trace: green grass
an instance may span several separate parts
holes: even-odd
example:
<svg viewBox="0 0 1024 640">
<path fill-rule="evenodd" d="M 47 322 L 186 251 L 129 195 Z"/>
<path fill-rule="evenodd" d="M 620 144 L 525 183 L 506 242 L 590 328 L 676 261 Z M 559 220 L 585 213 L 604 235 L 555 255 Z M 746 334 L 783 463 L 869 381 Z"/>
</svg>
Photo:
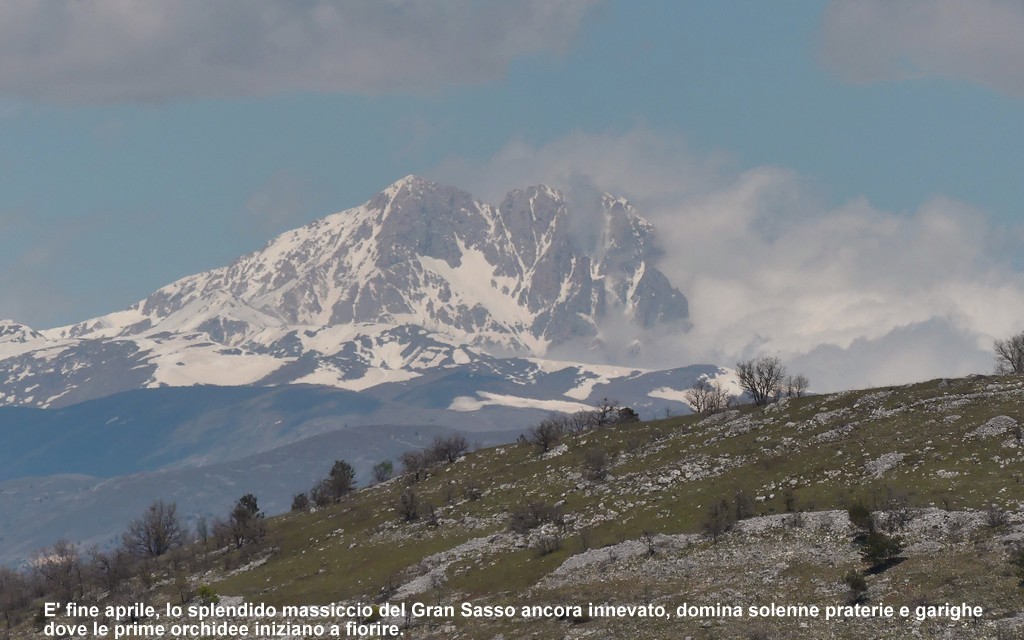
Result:
<svg viewBox="0 0 1024 640">
<path fill-rule="evenodd" d="M 218 594 L 236 594 L 277 604 L 326 602 L 350 598 L 373 599 L 386 584 L 401 584 L 416 576 L 424 559 L 470 540 L 505 533 L 508 512 L 529 501 L 558 502 L 572 521 L 560 550 L 542 557 L 534 549 L 499 547 L 449 565 L 441 598 L 503 599 L 526 592 L 583 546 L 579 530 L 584 528 L 591 549 L 639 537 L 645 531 L 670 534 L 700 532 L 710 503 L 743 492 L 754 499 L 755 515 L 784 512 L 786 489 L 793 490 L 798 510 L 836 510 L 859 498 L 878 508 L 893 504 L 982 510 L 992 503 L 1015 510 L 1024 502 L 1020 450 L 1001 446 L 1009 436 L 965 439 L 966 434 L 996 415 L 1024 418 L 1024 393 L 1015 377 L 975 377 L 796 399 L 768 410 L 746 406 L 724 418 L 677 417 L 658 421 L 610 427 L 562 439 L 569 452 L 544 458 L 535 447 L 521 443 L 477 451 L 455 464 L 435 468 L 428 478 L 411 486 L 421 499 L 436 506 L 442 522 L 436 529 L 422 520 L 402 524 L 392 508 L 407 485 L 402 478 L 351 494 L 340 504 L 312 514 L 291 514 L 271 519 L 269 545 L 275 549 L 265 564 L 214 584 Z M 1019 606 L 1010 577 L 1000 575 L 997 549 L 983 563 L 967 563 L 971 550 L 948 553 L 943 566 L 957 567 L 957 581 L 948 584 L 949 573 L 914 559 L 890 571 L 908 581 L 905 600 L 954 597 L 986 580 L 998 582 L 997 607 Z M 797 562 L 785 570 L 784 592 L 797 593 L 809 584 L 834 584 L 848 568 Z M 601 447 L 616 458 L 609 480 L 591 483 L 581 478 L 585 451 Z M 632 594 L 633 585 L 610 583 L 582 585 L 573 598 Z M 891 451 L 906 455 L 897 466 L 876 479 L 866 472 L 864 465 Z M 467 487 L 477 487 L 485 493 L 479 501 L 464 498 Z M 707 474 L 686 480 L 685 472 L 699 467 Z M 686 592 L 685 582 L 669 586 Z"/>
</svg>

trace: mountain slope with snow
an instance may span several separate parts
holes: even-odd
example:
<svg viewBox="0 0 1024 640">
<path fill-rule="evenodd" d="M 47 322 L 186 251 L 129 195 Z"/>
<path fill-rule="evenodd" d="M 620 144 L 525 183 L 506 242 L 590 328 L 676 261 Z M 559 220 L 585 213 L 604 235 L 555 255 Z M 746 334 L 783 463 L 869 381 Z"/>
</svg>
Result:
<svg viewBox="0 0 1024 640">
<path fill-rule="evenodd" d="M 357 391 L 410 379 L 437 368 L 451 368 L 492 357 L 542 357 L 554 347 L 578 340 L 599 350 L 603 332 L 625 320 L 640 329 L 663 325 L 687 328 L 687 300 L 655 266 L 654 230 L 625 200 L 605 194 L 596 204 L 597 210 L 575 211 L 560 192 L 544 186 L 510 192 L 499 205 L 481 203 L 462 191 L 409 175 L 364 204 L 282 234 L 265 246 L 225 267 L 181 278 L 127 309 L 65 327 L 38 331 L 10 321 L 0 322 L 0 405 L 64 406 L 126 390 L 158 386 L 319 384 Z"/>
</svg>

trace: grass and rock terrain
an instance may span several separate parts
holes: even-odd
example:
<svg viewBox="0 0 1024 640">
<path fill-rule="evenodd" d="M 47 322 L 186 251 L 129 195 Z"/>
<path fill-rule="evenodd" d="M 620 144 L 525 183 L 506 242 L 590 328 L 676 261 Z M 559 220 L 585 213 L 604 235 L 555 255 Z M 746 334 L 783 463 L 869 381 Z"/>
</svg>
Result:
<svg viewBox="0 0 1024 640">
<path fill-rule="evenodd" d="M 976 376 L 901 386 L 788 399 L 763 407 L 744 406 L 720 413 L 613 425 L 564 434 L 546 449 L 528 441 L 471 452 L 453 462 L 436 464 L 416 481 L 409 473 L 347 494 L 332 506 L 267 519 L 267 535 L 258 547 L 200 550 L 201 562 L 174 567 L 168 562 L 149 579 L 147 600 L 162 606 L 216 593 L 222 603 L 262 602 L 280 607 L 291 604 L 412 602 L 455 607 L 455 615 L 393 618 L 407 637 L 480 639 L 563 638 L 1024 638 L 1024 586 L 1013 560 L 1024 541 L 1023 380 L 1020 376 Z M 792 605 L 849 605 L 854 603 L 916 608 L 964 603 L 984 608 L 981 617 L 835 618 L 599 617 L 586 615 L 587 604 L 663 606 L 672 615 L 682 605 Z M 481 619 L 459 615 L 463 602 L 481 606 L 582 605 L 585 615 Z M 866 561 L 863 526 L 850 520 L 855 505 L 870 512 L 871 528 L 902 544 L 884 560 Z M 29 619 L 15 626 L 14 637 L 41 637 Z"/>
</svg>

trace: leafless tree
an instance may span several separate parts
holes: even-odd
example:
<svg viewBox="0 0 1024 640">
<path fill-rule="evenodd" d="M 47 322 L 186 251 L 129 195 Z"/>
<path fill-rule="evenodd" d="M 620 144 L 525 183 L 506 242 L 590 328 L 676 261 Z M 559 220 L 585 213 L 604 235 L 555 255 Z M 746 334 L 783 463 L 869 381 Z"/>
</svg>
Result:
<svg viewBox="0 0 1024 640">
<path fill-rule="evenodd" d="M 469 442 L 462 434 L 453 434 L 446 437 L 438 436 L 435 437 L 428 451 L 431 458 L 438 462 L 451 463 L 455 461 L 469 450 Z"/>
<path fill-rule="evenodd" d="M 411 475 L 414 481 L 418 482 L 426 475 L 426 471 L 430 466 L 427 453 L 419 449 L 419 451 L 409 451 L 402 453 L 399 459 L 405 473 Z"/>
<path fill-rule="evenodd" d="M 996 372 L 1002 374 L 1020 374 L 1024 373 L 1024 331 L 1015 335 L 1005 339 L 997 339 L 994 343 L 994 348 L 996 363 Z"/>
<path fill-rule="evenodd" d="M 779 392 L 781 382 L 787 373 L 779 358 L 770 356 L 763 356 L 756 359 L 737 363 L 736 368 L 739 378 L 740 386 L 751 396 L 756 406 L 765 406 L 775 398 Z"/>
<path fill-rule="evenodd" d="M 576 435 L 583 433 L 592 428 L 595 423 L 594 411 L 582 410 L 565 417 L 567 432 Z"/>
<path fill-rule="evenodd" d="M 3 617 L 6 629 L 5 637 L 9 637 L 12 626 L 19 621 L 21 615 L 28 607 L 31 602 L 32 597 L 26 577 L 21 573 L 5 567 L 0 567 L 0 613 Z"/>
<path fill-rule="evenodd" d="M 559 441 L 563 434 L 563 429 L 562 425 L 559 421 L 551 419 L 546 419 L 528 430 L 526 437 L 527 441 L 540 447 L 543 452 L 547 452 Z"/>
<path fill-rule="evenodd" d="M 593 413 L 593 419 L 596 427 L 602 427 L 613 422 L 617 419 L 620 406 L 619 402 L 605 397 L 597 405 Z"/>
<path fill-rule="evenodd" d="M 132 576 L 135 564 L 130 554 L 125 549 L 115 549 L 108 552 L 100 551 L 97 547 L 93 547 L 88 553 L 88 568 L 93 580 L 109 593 L 114 593 L 123 587 Z"/>
<path fill-rule="evenodd" d="M 80 556 L 74 544 L 66 540 L 61 540 L 53 545 L 38 552 L 32 561 L 32 566 L 46 591 L 57 600 L 66 602 L 75 600 L 84 593 L 83 567 Z"/>
<path fill-rule="evenodd" d="M 729 394 L 718 380 L 709 381 L 705 378 L 701 378 L 683 394 L 695 413 L 709 415 L 727 408 L 730 398 Z"/>
<path fill-rule="evenodd" d="M 560 525 L 564 524 L 564 517 L 560 508 L 556 506 L 541 502 L 531 502 L 514 508 L 509 515 L 509 530 L 521 534 L 547 523 L 554 523 Z"/>
<path fill-rule="evenodd" d="M 809 386 L 809 380 L 801 373 L 796 375 L 791 375 L 786 377 L 783 386 L 787 397 L 803 397 L 806 393 Z"/>
<path fill-rule="evenodd" d="M 124 548 L 134 556 L 149 558 L 158 557 L 185 542 L 185 531 L 177 515 L 175 502 L 168 503 L 158 500 L 149 506 L 144 515 L 130 524 L 128 529 L 123 535 Z"/>
<path fill-rule="evenodd" d="M 309 498 L 317 508 L 323 508 L 328 506 L 333 503 L 334 499 L 329 479 L 323 478 L 314 484 L 309 493 Z"/>
<path fill-rule="evenodd" d="M 706 519 L 703 525 L 705 533 L 711 538 L 713 543 L 717 543 L 720 536 L 729 531 L 732 527 L 734 522 L 732 518 L 732 514 L 729 503 L 726 500 L 723 499 L 711 502 Z"/>
</svg>

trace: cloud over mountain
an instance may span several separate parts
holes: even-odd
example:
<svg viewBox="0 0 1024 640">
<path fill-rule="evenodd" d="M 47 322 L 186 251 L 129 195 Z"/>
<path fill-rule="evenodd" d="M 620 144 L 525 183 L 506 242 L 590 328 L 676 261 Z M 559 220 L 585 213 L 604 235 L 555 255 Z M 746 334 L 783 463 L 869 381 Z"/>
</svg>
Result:
<svg viewBox="0 0 1024 640">
<path fill-rule="evenodd" d="M 563 188 L 582 183 L 624 194 L 657 226 L 662 255 L 657 265 L 689 298 L 693 329 L 664 342 L 648 366 L 664 366 L 669 362 L 710 362 L 727 365 L 761 353 L 777 354 L 805 369 L 820 388 L 832 389 L 989 371 L 992 339 L 1017 331 L 1024 312 L 1024 275 L 1013 265 L 1013 254 L 1021 248 L 1021 230 L 1001 227 L 969 204 L 936 195 L 911 212 L 895 212 L 876 208 L 864 197 L 837 205 L 828 204 L 805 178 L 789 170 L 768 165 L 739 171 L 720 159 L 687 152 L 685 139 L 638 129 L 619 135 L 574 133 L 541 146 L 512 143 L 485 163 L 450 161 L 436 170 L 445 179 L 487 192 L 508 176 L 515 180 L 543 180 Z M 899 342 L 899 367 L 888 356 Z"/>
</svg>

